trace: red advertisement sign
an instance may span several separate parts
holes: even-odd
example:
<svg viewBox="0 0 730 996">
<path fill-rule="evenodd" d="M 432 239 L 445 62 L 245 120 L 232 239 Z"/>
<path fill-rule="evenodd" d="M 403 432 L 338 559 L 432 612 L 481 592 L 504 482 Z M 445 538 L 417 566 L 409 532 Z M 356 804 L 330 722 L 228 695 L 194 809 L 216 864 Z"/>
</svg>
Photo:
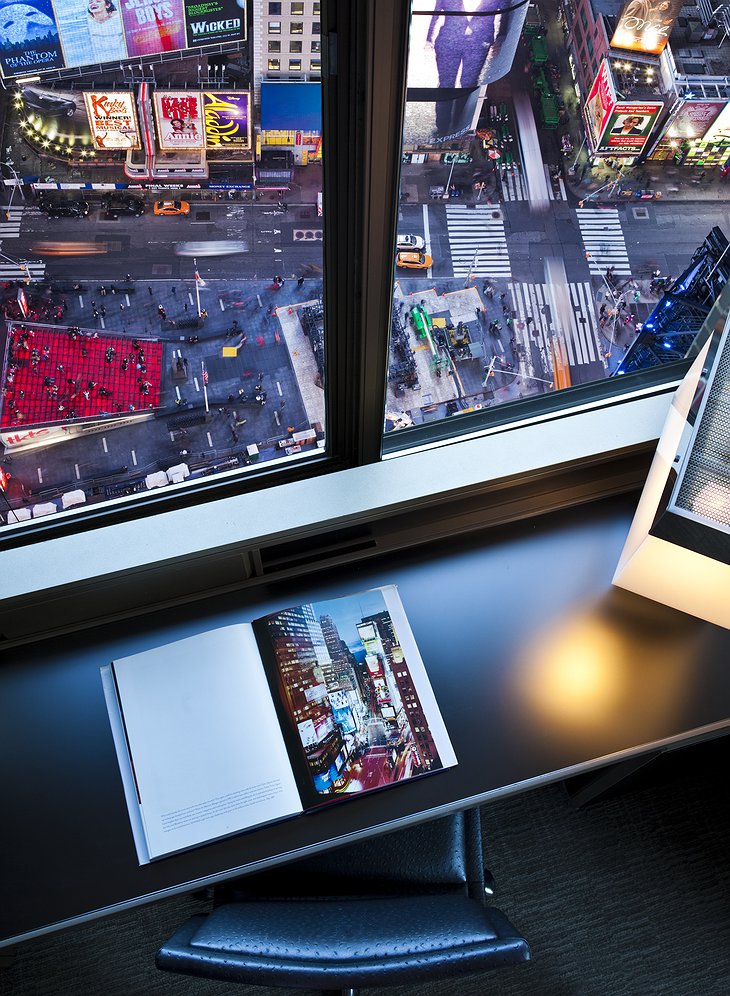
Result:
<svg viewBox="0 0 730 996">
<path fill-rule="evenodd" d="M 604 59 L 600 67 L 584 107 L 584 114 L 594 151 L 598 146 L 608 119 L 616 103 L 616 96 L 607 60 Z"/>
<path fill-rule="evenodd" d="M 187 91 L 156 91 L 154 95 L 154 104 L 159 148 L 163 150 L 204 149 L 204 127 L 202 107 L 202 98 L 200 93 Z"/>
<path fill-rule="evenodd" d="M 661 103 L 619 102 L 614 105 L 598 145 L 595 149 L 596 153 L 613 154 L 627 157 L 640 155 L 648 141 L 657 117 L 663 106 Z"/>
<path fill-rule="evenodd" d="M 163 52 L 184 49 L 186 45 L 185 19 L 182 0 L 123 0 L 122 8 L 128 56 L 152 55 Z"/>
</svg>

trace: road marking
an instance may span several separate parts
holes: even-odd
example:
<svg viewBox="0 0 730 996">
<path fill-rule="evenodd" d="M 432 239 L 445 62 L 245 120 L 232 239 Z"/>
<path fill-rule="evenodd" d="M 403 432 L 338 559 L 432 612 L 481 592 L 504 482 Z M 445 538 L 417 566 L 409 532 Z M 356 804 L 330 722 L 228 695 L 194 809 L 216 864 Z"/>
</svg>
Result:
<svg viewBox="0 0 730 996">
<path fill-rule="evenodd" d="M 174 442 L 175 438 L 173 430 L 169 432 L 170 438 L 170 440 Z"/>
<path fill-rule="evenodd" d="M 493 207 L 488 205 L 478 205 L 471 207 L 447 204 L 446 208 L 447 224 L 453 275 L 457 277 L 476 276 L 511 277 L 511 267 L 503 218 Z"/>
<path fill-rule="evenodd" d="M 75 471 L 77 480 L 79 480 L 81 476 L 80 473 L 79 465 L 75 463 Z"/>
<path fill-rule="evenodd" d="M 502 193 L 505 201 L 510 201 L 529 200 L 529 196 L 527 191 L 526 186 L 521 174 L 519 165 L 515 164 L 512 169 L 502 169 L 500 174 Z"/>
<path fill-rule="evenodd" d="M 279 396 L 283 396 L 283 391 L 280 382 L 276 381 L 276 386 Z"/>
<path fill-rule="evenodd" d="M 106 437 L 102 436 L 102 442 L 103 448 L 105 453 L 108 453 L 108 447 Z"/>
<path fill-rule="evenodd" d="M 588 254 L 589 272 L 603 276 L 607 268 L 612 267 L 616 274 L 627 276 L 631 274 L 631 268 L 618 210 L 614 208 L 610 209 L 578 208 L 576 212 L 585 249 Z"/>
<path fill-rule="evenodd" d="M 179 388 L 176 384 L 175 389 L 176 397 L 179 401 L 181 397 Z"/>
<path fill-rule="evenodd" d="M 213 443 L 210 431 L 208 431 L 207 434 L 207 439 L 209 448 L 213 449 Z"/>
<path fill-rule="evenodd" d="M 20 262 L 10 264 L 4 263 L 0 264 L 0 278 L 9 279 L 21 279 L 29 274 L 32 280 L 40 280 L 44 277 L 45 271 L 45 263 L 38 261 L 23 261 L 22 266 Z"/>
<path fill-rule="evenodd" d="M 195 390 L 199 392 L 200 388 L 197 376 L 194 376 L 194 382 Z"/>
<path fill-rule="evenodd" d="M 281 425 L 280 424 L 279 414 L 278 411 L 274 411 L 274 416 L 277 426 Z"/>
<path fill-rule="evenodd" d="M 562 327 L 560 339 L 564 343 L 569 363 L 575 367 L 597 361 L 602 362 L 598 326 L 590 281 L 567 283 L 571 306 L 567 329 Z M 513 331 L 516 338 L 521 338 L 528 352 L 531 339 L 536 340 L 542 354 L 544 369 L 551 369 L 550 359 L 551 355 L 550 343 L 557 333 L 548 320 L 550 300 L 547 284 L 513 283 L 509 287 L 517 317 Z M 532 317 L 532 323 L 527 324 L 527 317 Z M 550 315 L 554 322 L 555 316 Z"/>
<path fill-rule="evenodd" d="M 137 466 L 137 459 L 135 450 L 131 450 L 131 456 L 132 462 L 134 466 Z"/>
<path fill-rule="evenodd" d="M 189 303 L 192 305 L 194 302 L 192 292 L 189 291 L 188 294 Z"/>
<path fill-rule="evenodd" d="M 78 298 L 79 302 L 79 305 L 83 310 L 84 306 L 84 301 L 83 297 L 80 293 Z"/>
<path fill-rule="evenodd" d="M 225 306 L 223 301 L 222 298 L 219 298 L 219 303 L 221 311 L 224 312 L 225 310 Z"/>
<path fill-rule="evenodd" d="M 38 480 L 41 485 L 43 483 L 43 479 L 42 470 L 39 466 L 37 469 Z"/>
</svg>

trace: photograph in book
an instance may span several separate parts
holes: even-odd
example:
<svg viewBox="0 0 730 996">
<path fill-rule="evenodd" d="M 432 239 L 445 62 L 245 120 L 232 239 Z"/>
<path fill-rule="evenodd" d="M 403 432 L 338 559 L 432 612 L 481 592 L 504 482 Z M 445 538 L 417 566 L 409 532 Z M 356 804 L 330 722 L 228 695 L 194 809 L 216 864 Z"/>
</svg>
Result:
<svg viewBox="0 0 730 996">
<path fill-rule="evenodd" d="M 279 698 L 296 733 L 315 792 L 322 796 L 353 794 L 388 786 L 456 763 L 425 669 L 395 588 L 380 588 L 349 596 L 297 606 L 266 617 L 267 642 L 272 649 L 279 686 Z"/>
</svg>

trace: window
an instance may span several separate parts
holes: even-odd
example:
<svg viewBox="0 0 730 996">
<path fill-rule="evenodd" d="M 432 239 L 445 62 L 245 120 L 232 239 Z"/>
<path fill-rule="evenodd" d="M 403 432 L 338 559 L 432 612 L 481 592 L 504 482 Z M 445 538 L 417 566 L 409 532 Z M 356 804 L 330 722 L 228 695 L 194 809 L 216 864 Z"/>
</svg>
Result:
<svg viewBox="0 0 730 996">
<path fill-rule="evenodd" d="M 357 138 L 362 143 L 357 147 L 364 158 L 364 170 L 366 175 L 378 173 L 375 167 L 380 162 L 389 162 L 392 168 L 379 175 L 373 191 L 373 200 L 368 200 L 362 191 L 351 192 L 352 205 L 355 209 L 362 212 L 362 216 L 368 218 L 376 216 L 382 233 L 380 247 L 373 245 L 376 240 L 374 235 L 367 253 L 363 252 L 362 271 L 367 272 L 369 281 L 364 296 L 365 301 L 363 329 L 358 329 L 355 322 L 343 322 L 342 327 L 348 327 L 348 335 L 359 335 L 363 337 L 358 342 L 358 350 L 362 345 L 362 353 L 366 358 L 355 382 L 361 375 L 362 385 L 356 385 L 353 381 L 343 377 L 342 381 L 333 387 L 335 400 L 339 411 L 345 412 L 345 418 L 350 418 L 345 436 L 356 439 L 356 443 L 351 450 L 347 450 L 341 442 L 339 453 L 347 453 L 342 464 L 373 464 L 394 480 L 398 479 L 399 469 L 398 460 L 388 460 L 382 465 L 377 463 L 382 445 L 389 456 L 406 441 L 416 436 L 409 436 L 409 432 L 401 433 L 389 428 L 384 443 L 381 438 L 382 414 L 384 406 L 389 414 L 393 416 L 395 421 L 405 409 L 404 396 L 398 389 L 398 382 L 389 383 L 389 392 L 386 405 L 381 404 L 383 393 L 382 385 L 386 383 L 390 366 L 387 359 L 387 343 L 384 338 L 385 334 L 383 328 L 387 329 L 392 319 L 391 313 L 390 294 L 393 282 L 392 278 L 393 272 L 391 268 L 382 264 L 383 255 L 392 251 L 393 244 L 388 233 L 388 211 L 392 210 L 394 219 L 399 196 L 399 178 L 395 175 L 396 167 L 394 155 L 384 136 L 388 136 L 392 146 L 394 131 L 393 122 L 401 119 L 401 110 L 398 105 L 398 96 L 403 90 L 403 78 L 393 78 L 389 71 L 382 80 L 376 77 L 367 79 L 365 89 L 369 97 L 372 96 L 372 105 L 378 109 L 377 130 L 379 137 L 377 142 L 373 141 L 375 133 Z M 471 418 L 477 423 L 474 432 L 479 432 L 485 423 L 480 421 L 484 413 L 479 411 L 475 406 L 474 412 L 468 413 L 465 408 L 458 411 L 459 418 L 453 418 L 448 415 L 425 411 L 422 414 L 423 421 L 411 428 L 417 432 L 424 429 L 422 440 L 425 445 L 461 431 Z M 441 237 L 445 246 L 449 243 L 446 208 L 459 207 L 458 198 L 438 201 L 430 201 L 427 186 L 424 199 L 413 202 L 402 200 L 403 214 L 403 224 L 414 225 L 416 220 L 424 217 L 424 206 L 427 211 L 441 209 L 443 216 L 442 220 Z M 391 54 L 397 50 L 398 24 L 399 12 L 403 5 L 394 0 L 391 14 L 384 13 L 392 5 L 386 4 L 378 4 L 378 27 L 375 33 L 375 40 L 373 52 L 380 52 L 382 47 L 390 45 Z M 211 509 L 206 509 L 206 499 L 202 498 L 203 513 L 200 517 L 201 537 L 196 536 L 194 542 L 214 546 L 217 542 L 222 547 L 232 541 L 230 537 L 224 538 L 224 532 L 216 532 L 219 526 L 223 529 L 222 518 L 229 522 L 230 518 L 222 514 L 220 521 L 214 521 L 216 516 Z M 216 507 L 216 513 L 220 506 L 221 511 L 233 506 L 224 504 L 229 501 L 236 504 L 236 508 L 244 508 L 249 512 L 256 507 L 256 495 L 252 493 L 243 495 L 236 493 L 237 487 L 232 485 L 220 498 L 221 505 Z M 429 163 L 429 169 L 442 169 L 443 180 L 446 181 L 451 173 L 453 180 L 469 170 L 462 171 L 461 166 L 468 167 L 473 164 L 458 162 L 455 158 L 450 161 L 444 158 L 439 163 Z M 499 450 L 499 456 L 496 461 L 488 457 L 481 462 L 479 473 L 484 475 L 492 473 L 498 476 L 509 463 L 504 450 Z M 343 172 L 338 174 L 341 190 L 349 190 L 344 178 L 354 176 L 356 172 L 351 161 L 347 159 L 347 143 L 343 141 L 343 158 L 335 167 Z M 113 553 L 111 539 L 108 545 L 100 540 L 99 549 L 103 551 L 104 561 L 101 572 L 116 569 L 121 551 L 117 554 Z M 211 291 L 209 272 L 203 269 L 202 261 L 196 260 L 203 270 L 201 277 L 207 283 L 207 287 L 199 287 L 196 281 L 195 289 L 199 289 L 204 302 L 210 310 L 210 302 L 217 308 L 216 297 Z M 344 286 L 351 276 L 347 265 L 352 271 L 353 266 L 351 253 L 346 260 L 334 261 L 341 267 L 332 274 L 332 280 L 342 280 Z M 229 403 L 225 395 L 221 398 L 213 398 L 210 413 L 213 419 L 220 419 L 220 424 L 227 424 L 223 421 L 228 417 L 218 412 L 217 407 L 231 408 L 233 401 Z M 470 271 L 470 264 L 473 259 L 473 252 L 465 262 L 465 270 L 457 277 L 449 276 L 449 288 L 455 289 L 466 281 Z M 418 165 L 416 162 L 405 163 L 400 179 L 404 193 L 412 183 L 413 172 L 405 167 Z M 356 394 L 359 399 L 357 407 L 358 413 L 356 418 L 350 414 L 348 405 L 342 400 L 345 394 Z M 161 518 L 170 523 L 177 522 L 175 514 L 179 509 L 173 505 L 168 517 L 167 508 L 162 503 L 164 489 L 160 489 L 160 507 L 166 512 Z M 403 286 L 407 288 L 407 281 L 421 279 L 416 271 L 404 269 L 399 275 L 399 280 Z M 513 441 L 508 451 L 517 455 L 522 451 L 519 441 L 521 430 L 517 429 L 510 432 Z M 271 424 L 275 425 L 274 411 L 277 396 L 274 390 L 269 393 L 267 414 L 270 418 Z M 312 231 L 315 225 L 321 227 L 327 224 L 335 224 L 332 211 L 327 219 L 327 209 L 326 204 L 324 218 L 313 218 Z M 432 481 L 439 477 L 439 460 L 435 458 L 428 463 Z M 144 524 L 144 517 L 140 516 L 140 534 L 150 538 L 150 546 L 152 547 L 151 525 Z M 175 455 L 182 449 L 186 449 L 183 436 L 183 440 L 168 441 L 174 448 Z M 225 206 L 232 212 L 239 211 L 242 216 L 246 205 L 233 203 Z M 566 448 L 566 459 L 580 459 L 577 447 L 572 450 Z M 344 219 L 350 215 L 339 205 L 337 224 L 344 223 Z M 347 77 L 348 85 L 354 86 L 360 82 L 353 68 L 351 75 Z M 276 155 L 282 156 L 286 150 L 281 148 L 282 142 L 276 146 L 266 145 Z M 406 228 L 404 232 L 399 221 L 397 232 L 405 234 L 418 234 L 420 230 L 413 228 Z M 565 424 L 580 425 L 580 415 L 564 419 Z M 348 301 L 351 296 L 349 292 L 340 296 L 338 307 L 345 308 L 343 301 Z M 167 554 L 158 550 L 155 554 L 152 550 L 147 556 L 151 559 L 156 556 L 159 560 Z M 269 60 L 269 68 L 276 72 L 279 68 L 279 60 Z M 392 26 L 387 31 L 383 27 L 383 21 L 391 16 L 393 17 Z M 505 217 L 509 218 L 511 200 L 503 202 Z M 234 310 L 232 305 L 237 299 L 223 301 L 228 313 Z M 349 361 L 341 360 L 342 368 L 338 367 L 338 372 L 350 370 Z M 484 450 L 479 446 L 479 453 L 483 455 L 491 452 L 489 443 L 484 442 Z M 583 423 L 592 427 L 597 423 L 591 417 L 586 416 Z M 397 65 L 399 61 L 395 58 L 389 62 L 383 57 L 383 65 Z M 601 427 L 601 432 L 605 432 L 609 420 L 602 422 L 596 417 Z M 221 260 L 217 259 L 211 262 L 209 270 L 221 265 Z M 417 155 L 417 150 L 407 150 L 403 147 L 404 154 L 408 156 Z M 341 38 L 342 48 L 341 56 L 348 50 L 347 43 Z M 280 417 L 280 423 L 286 431 L 288 427 L 287 420 Z M 415 288 L 426 287 L 426 282 L 411 284 Z M 482 273 L 475 285 L 481 292 Z M 214 357 L 219 363 L 224 362 L 217 350 Z M 419 355 L 431 350 L 427 344 L 425 348 L 419 349 Z M 279 227 L 276 223 L 279 219 L 275 217 L 270 227 L 274 229 Z M 286 286 L 290 289 L 292 278 L 286 275 Z M 508 348 L 508 336 L 502 336 L 503 345 Z M 594 274 L 592 278 L 596 284 L 600 281 L 600 275 Z M 624 412 L 631 409 L 631 405 L 627 403 L 621 408 Z M 191 265 L 183 256 L 179 265 Z M 200 380 L 199 370 L 189 372 L 194 376 Z M 507 434 L 495 432 L 494 437 L 490 436 L 490 440 Z M 136 289 L 138 293 L 145 294 L 145 288 L 141 286 Z M 110 489 L 112 493 L 118 482 L 110 482 Z M 248 301 L 249 314 L 253 314 L 252 302 Z M 562 459 L 564 454 L 561 448 L 556 460 Z M 338 67 L 344 74 L 344 64 L 341 60 Z M 488 378 L 494 383 L 498 382 L 498 376 Z M 527 408 L 521 408 L 518 412 L 523 416 Z M 274 199 L 266 201 L 273 209 Z M 483 266 L 483 261 L 477 258 L 477 265 Z M 166 428 L 164 422 L 160 426 L 164 434 Z M 312 382 L 317 389 L 322 390 L 314 383 L 316 379 L 313 375 Z M 440 463 L 447 467 L 448 462 L 442 459 Z M 195 202 L 191 205 L 194 213 L 197 206 Z M 507 375 L 503 375 L 503 383 L 507 383 Z M 434 373 L 433 384 L 439 379 Z M 438 482 L 434 486 L 435 490 L 442 485 Z M 457 367 L 460 377 L 463 367 Z M 599 437 L 596 442 L 599 447 L 602 441 Z M 504 280 L 504 284 L 518 282 Z M 489 343 L 488 332 L 484 342 Z M 498 373 L 495 360 L 495 369 L 491 372 Z M 150 303 L 153 308 L 155 303 L 154 298 Z M 393 237 L 396 233 L 396 228 L 393 226 Z M 461 449 L 472 451 L 468 446 Z M 182 507 L 183 501 L 179 500 L 178 505 Z M 168 219 L 170 223 L 177 222 L 173 219 Z M 162 223 L 165 219 L 154 219 Z M 406 467 L 405 458 L 401 466 Z M 526 403 L 535 399 L 525 399 Z M 171 527 L 173 535 L 177 531 Z M 468 362 L 466 357 L 461 363 Z M 450 153 L 441 153 L 444 157 Z M 505 185 L 510 181 L 506 177 Z M 541 282 L 533 279 L 532 283 Z M 180 392 L 183 397 L 184 387 Z M 476 477 L 471 483 L 476 484 Z M 385 486 L 385 490 L 390 491 L 389 487 Z M 70 563 L 75 558 L 68 558 Z M 349 341 L 345 347 L 350 348 Z M 170 432 L 178 432 L 176 428 Z M 490 219 L 496 222 L 500 219 Z M 351 317 L 348 311 L 346 317 Z M 244 387 L 250 387 L 247 382 Z M 252 459 L 257 454 L 251 454 Z M 519 205 L 524 209 L 525 204 Z M 226 344 L 220 343 L 221 348 Z M 251 531 L 256 527 L 250 526 Z M 378 72 L 382 73 L 382 66 Z M 489 382 L 486 387 L 491 388 Z M 194 499 L 187 499 L 190 503 Z M 450 172 L 453 164 L 453 173 Z M 308 286 L 305 282 L 305 291 Z M 383 480 L 392 480 L 388 477 Z M 272 350 L 276 344 L 271 345 Z M 540 376 L 536 371 L 535 376 Z M 460 203 L 464 203 L 463 197 Z M 70 475 L 74 473 L 72 468 Z M 431 417 L 436 414 L 436 418 Z"/>
<path fill-rule="evenodd" d="M 310 51 L 313 53 L 321 53 L 321 41 L 317 40 L 313 40 L 310 44 Z"/>
<path fill-rule="evenodd" d="M 268 34 L 281 34 L 281 21 L 268 21 Z"/>
<path fill-rule="evenodd" d="M 281 42 L 278 40 L 268 40 L 268 51 L 271 53 L 279 53 L 281 50 Z"/>
<path fill-rule="evenodd" d="M 291 2 L 291 10 L 290 12 L 292 16 L 303 15 L 305 11 L 304 10 L 304 2 Z"/>
<path fill-rule="evenodd" d="M 268 15 L 281 15 L 282 11 L 282 2 L 268 2 Z"/>
<path fill-rule="evenodd" d="M 268 71 L 279 71 L 281 67 L 280 66 L 280 60 L 277 58 L 268 58 Z"/>
<path fill-rule="evenodd" d="M 310 70 L 318 72 L 321 70 L 321 59 L 310 59 Z"/>
<path fill-rule="evenodd" d="M 320 2 L 313 2 L 313 14 L 317 15 L 318 14 L 320 13 Z"/>
<path fill-rule="evenodd" d="M 317 21 L 312 23 L 311 33 L 318 36 L 321 32 L 321 23 Z"/>
<path fill-rule="evenodd" d="M 584 31 L 588 31 L 588 19 L 584 9 L 581 8 L 580 13 L 580 18 Z"/>
<path fill-rule="evenodd" d="M 289 59 L 289 70 L 298 72 L 301 71 L 301 59 Z"/>
<path fill-rule="evenodd" d="M 290 40 L 289 51 L 292 53 L 302 53 L 302 41 Z"/>
<path fill-rule="evenodd" d="M 589 54 L 592 55 L 594 50 L 594 47 L 592 38 L 590 36 L 586 38 L 586 47 Z"/>
<path fill-rule="evenodd" d="M 289 30 L 291 34 L 302 34 L 304 29 L 303 22 L 291 22 Z"/>
</svg>

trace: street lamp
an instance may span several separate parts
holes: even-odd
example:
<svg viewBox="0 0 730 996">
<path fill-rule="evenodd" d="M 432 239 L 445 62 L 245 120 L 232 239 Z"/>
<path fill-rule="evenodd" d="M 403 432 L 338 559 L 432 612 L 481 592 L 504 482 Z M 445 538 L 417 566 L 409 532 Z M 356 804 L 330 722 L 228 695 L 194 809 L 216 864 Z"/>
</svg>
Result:
<svg viewBox="0 0 730 996">
<path fill-rule="evenodd" d="M 25 194 L 23 189 L 23 185 L 14 167 L 14 163 L 10 160 L 0 161 L 0 165 L 5 166 L 11 171 L 15 182 L 13 188 L 7 210 L 9 210 L 12 204 L 15 191 L 19 186 L 22 199 L 25 201 Z"/>
<path fill-rule="evenodd" d="M 25 282 L 29 285 L 32 279 L 27 262 L 14 259 L 1 252 L 0 253 L 0 257 L 10 263 L 18 266 L 20 270 L 25 272 Z"/>
</svg>

